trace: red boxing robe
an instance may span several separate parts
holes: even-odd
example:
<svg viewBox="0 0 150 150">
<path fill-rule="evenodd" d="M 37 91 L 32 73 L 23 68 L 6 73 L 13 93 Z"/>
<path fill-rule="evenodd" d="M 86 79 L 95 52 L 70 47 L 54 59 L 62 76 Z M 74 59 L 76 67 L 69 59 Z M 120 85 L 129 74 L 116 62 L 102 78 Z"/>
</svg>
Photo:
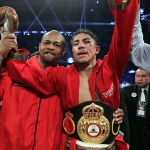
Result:
<svg viewBox="0 0 150 150">
<path fill-rule="evenodd" d="M 34 150 L 59 150 L 62 131 L 62 127 L 63 111 L 61 104 L 60 98 L 56 95 L 52 96 L 45 96 L 33 89 L 27 86 L 24 86 L 15 82 L 13 83 L 8 75 L 6 71 L 0 75 L 0 99 L 2 100 L 2 104 L 0 110 L 0 150 L 31 150 L 34 146 Z M 41 68 L 38 62 L 36 57 L 32 57 L 27 63 L 34 66 L 39 69 Z"/>
</svg>

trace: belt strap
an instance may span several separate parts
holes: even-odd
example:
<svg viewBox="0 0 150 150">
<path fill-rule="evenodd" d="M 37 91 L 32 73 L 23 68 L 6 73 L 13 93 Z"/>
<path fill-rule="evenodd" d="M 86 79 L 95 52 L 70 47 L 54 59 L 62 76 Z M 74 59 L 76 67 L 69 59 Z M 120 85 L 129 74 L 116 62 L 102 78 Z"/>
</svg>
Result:
<svg viewBox="0 0 150 150">
<path fill-rule="evenodd" d="M 115 141 L 113 141 L 109 146 L 101 148 L 96 146 L 94 148 L 94 143 L 92 147 L 89 146 L 89 147 L 84 146 L 76 144 L 76 150 L 117 150 L 116 147 Z M 69 137 L 67 137 L 65 144 L 65 150 L 70 150 L 70 146 L 71 138 Z"/>
<path fill-rule="evenodd" d="M 65 150 L 70 150 L 70 144 L 71 138 L 69 137 L 67 137 L 65 144 Z"/>
</svg>

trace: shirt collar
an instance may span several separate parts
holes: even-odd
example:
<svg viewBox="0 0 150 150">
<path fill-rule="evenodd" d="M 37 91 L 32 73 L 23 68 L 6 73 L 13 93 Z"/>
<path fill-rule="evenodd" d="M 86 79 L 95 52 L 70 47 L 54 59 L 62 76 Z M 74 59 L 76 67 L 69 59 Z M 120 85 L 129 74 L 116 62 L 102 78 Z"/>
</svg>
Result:
<svg viewBox="0 0 150 150">
<path fill-rule="evenodd" d="M 147 91 L 148 93 L 149 89 L 149 86 L 148 85 L 144 88 L 142 88 L 138 87 L 138 90 L 143 89 Z"/>
</svg>

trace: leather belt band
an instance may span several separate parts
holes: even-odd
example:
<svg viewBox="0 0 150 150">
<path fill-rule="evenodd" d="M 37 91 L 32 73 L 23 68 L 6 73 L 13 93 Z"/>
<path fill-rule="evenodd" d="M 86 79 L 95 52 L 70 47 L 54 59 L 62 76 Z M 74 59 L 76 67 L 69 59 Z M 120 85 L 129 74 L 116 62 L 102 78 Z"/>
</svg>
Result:
<svg viewBox="0 0 150 150">
<path fill-rule="evenodd" d="M 76 146 L 76 149 L 79 150 L 117 150 L 116 147 L 115 142 L 111 143 L 108 147 L 100 148 L 91 146 L 93 147 L 87 147 L 79 145 Z"/>
</svg>

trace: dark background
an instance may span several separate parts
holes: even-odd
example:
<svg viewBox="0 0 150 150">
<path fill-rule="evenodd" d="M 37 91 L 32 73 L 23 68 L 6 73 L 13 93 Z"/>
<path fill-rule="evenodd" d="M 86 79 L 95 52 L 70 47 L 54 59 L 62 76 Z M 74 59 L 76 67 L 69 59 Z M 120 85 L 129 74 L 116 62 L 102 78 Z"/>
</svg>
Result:
<svg viewBox="0 0 150 150">
<path fill-rule="evenodd" d="M 42 35 L 43 37 L 44 32 L 52 30 L 57 30 L 61 32 L 65 36 L 66 40 L 66 46 L 67 52 L 63 59 L 60 62 L 61 65 L 68 65 L 68 58 L 72 57 L 71 47 L 70 43 L 70 39 L 74 31 L 75 31 L 79 28 L 87 28 L 93 31 L 98 37 L 98 43 L 101 47 L 101 51 L 96 58 L 102 59 L 107 52 L 109 48 L 114 26 L 112 23 L 114 21 L 108 5 L 108 0 L 0 0 L 0 7 L 4 6 L 8 6 L 13 7 L 16 11 L 19 17 L 19 27 L 16 33 L 17 38 L 20 49 L 24 48 L 29 50 L 31 54 L 38 50 L 38 45 L 40 42 Z M 150 43 L 150 0 L 141 0 L 141 8 L 144 12 L 141 15 L 141 20 L 144 37 L 145 42 Z M 134 73 L 130 74 L 129 71 L 137 69 L 133 64 L 129 62 L 124 73 L 122 80 L 123 84 L 129 83 L 133 83 Z"/>
</svg>

